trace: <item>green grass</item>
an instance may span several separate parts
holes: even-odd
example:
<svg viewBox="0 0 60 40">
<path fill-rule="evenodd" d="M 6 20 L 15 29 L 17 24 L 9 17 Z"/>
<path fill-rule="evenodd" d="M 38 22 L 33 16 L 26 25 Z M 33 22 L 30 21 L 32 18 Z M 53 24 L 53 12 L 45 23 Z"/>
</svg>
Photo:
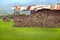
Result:
<svg viewBox="0 0 60 40">
<path fill-rule="evenodd" d="M 13 24 L 13 20 L 12 20 L 9 22 L 3 22 L 1 18 L 0 21 L 0 40 L 60 40 L 60 28 L 39 28 L 33 27 L 34 28 L 25 27 L 21 27 L 19 28 L 13 27 L 14 22 Z"/>
</svg>

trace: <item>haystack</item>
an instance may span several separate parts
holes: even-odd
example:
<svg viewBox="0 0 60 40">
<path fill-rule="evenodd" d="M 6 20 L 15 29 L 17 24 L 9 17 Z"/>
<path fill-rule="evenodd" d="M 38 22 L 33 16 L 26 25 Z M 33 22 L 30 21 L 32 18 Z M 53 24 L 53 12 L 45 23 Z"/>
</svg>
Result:
<svg viewBox="0 0 60 40">
<path fill-rule="evenodd" d="M 14 18 L 14 26 L 19 27 L 60 27 L 60 11 L 58 10 L 54 10 L 42 9 L 43 10 L 39 10 L 36 12 L 32 13 L 28 16 L 24 15 L 15 15 Z"/>
<path fill-rule="evenodd" d="M 1 18 L 3 19 L 3 22 L 9 22 L 10 20 L 10 18 L 6 17 Z"/>
</svg>

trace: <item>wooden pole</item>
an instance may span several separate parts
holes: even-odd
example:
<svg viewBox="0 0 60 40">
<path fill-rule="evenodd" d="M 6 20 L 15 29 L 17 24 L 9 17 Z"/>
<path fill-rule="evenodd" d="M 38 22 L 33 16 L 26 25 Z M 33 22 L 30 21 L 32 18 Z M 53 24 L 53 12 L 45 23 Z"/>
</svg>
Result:
<svg viewBox="0 0 60 40">
<path fill-rule="evenodd" d="M 14 15 L 16 15 L 15 12 L 15 8 L 14 11 Z"/>
</svg>

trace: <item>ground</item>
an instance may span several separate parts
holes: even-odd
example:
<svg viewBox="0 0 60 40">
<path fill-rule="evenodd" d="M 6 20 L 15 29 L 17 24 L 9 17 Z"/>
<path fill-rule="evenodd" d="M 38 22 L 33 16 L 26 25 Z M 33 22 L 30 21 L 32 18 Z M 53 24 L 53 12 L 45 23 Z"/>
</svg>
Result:
<svg viewBox="0 0 60 40">
<path fill-rule="evenodd" d="M 34 28 L 28 27 L 21 27 L 17 28 L 13 26 L 13 20 L 12 20 L 9 22 L 3 22 L 1 18 L 0 20 L 0 40 L 60 40 L 60 28 L 42 28 L 32 27 Z"/>
</svg>

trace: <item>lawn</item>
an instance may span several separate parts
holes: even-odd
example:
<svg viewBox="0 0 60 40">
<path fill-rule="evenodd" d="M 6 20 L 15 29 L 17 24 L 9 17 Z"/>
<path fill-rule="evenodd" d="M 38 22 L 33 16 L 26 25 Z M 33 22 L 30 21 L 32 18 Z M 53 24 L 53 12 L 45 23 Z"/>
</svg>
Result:
<svg viewBox="0 0 60 40">
<path fill-rule="evenodd" d="M 22 27 L 18 28 L 13 26 L 14 22 L 13 24 L 13 20 L 12 20 L 9 22 L 3 22 L 1 18 L 0 20 L 0 40 L 60 40 L 60 28 L 40 28 L 32 27 L 34 28 L 28 27 Z"/>
</svg>

